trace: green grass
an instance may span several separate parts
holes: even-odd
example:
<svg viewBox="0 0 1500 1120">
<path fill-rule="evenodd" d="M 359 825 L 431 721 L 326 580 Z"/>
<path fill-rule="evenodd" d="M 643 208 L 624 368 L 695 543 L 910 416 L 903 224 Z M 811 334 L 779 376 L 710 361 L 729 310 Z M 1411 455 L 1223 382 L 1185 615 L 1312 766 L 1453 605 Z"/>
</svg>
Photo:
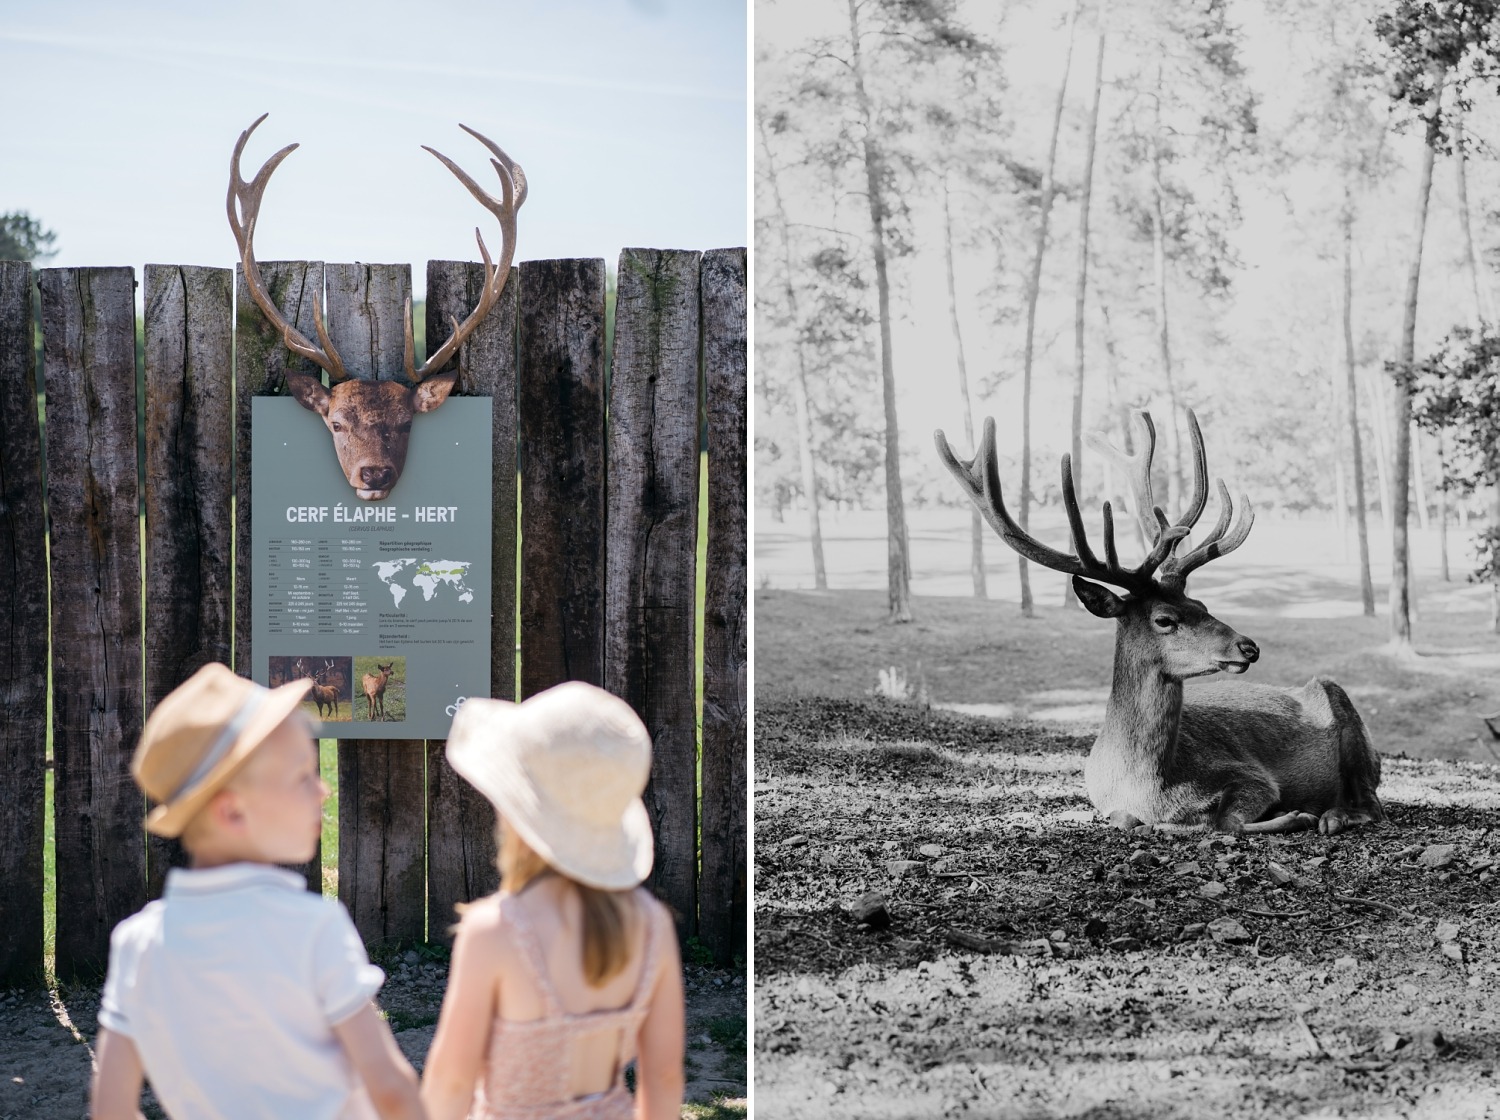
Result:
<svg viewBox="0 0 1500 1120">
<path fill-rule="evenodd" d="M 337 750 L 337 739 L 319 739 L 319 761 L 321 774 L 330 791 L 330 795 L 324 806 L 321 840 L 322 893 L 326 896 L 337 897 L 338 887 L 339 832 L 338 825 L 339 796 Z"/>
<path fill-rule="evenodd" d="M 743 1057 L 747 1051 L 747 1020 L 744 1015 L 719 1017 L 709 1020 L 707 1024 L 707 1032 L 712 1041 L 726 1048 L 729 1053 Z"/>
<path fill-rule="evenodd" d="M 44 832 L 44 910 L 43 914 L 44 956 L 44 967 L 49 987 L 55 986 L 56 934 L 56 892 L 57 888 L 54 807 L 54 771 L 49 767 L 45 773 Z M 50 761 L 51 755 L 49 732 L 48 755 Z"/>
<path fill-rule="evenodd" d="M 709 1103 L 687 1103 L 683 1105 L 680 1116 L 682 1120 L 743 1120 L 748 1114 L 748 1104 L 746 1100 L 733 1100 L 721 1098 Z"/>
</svg>

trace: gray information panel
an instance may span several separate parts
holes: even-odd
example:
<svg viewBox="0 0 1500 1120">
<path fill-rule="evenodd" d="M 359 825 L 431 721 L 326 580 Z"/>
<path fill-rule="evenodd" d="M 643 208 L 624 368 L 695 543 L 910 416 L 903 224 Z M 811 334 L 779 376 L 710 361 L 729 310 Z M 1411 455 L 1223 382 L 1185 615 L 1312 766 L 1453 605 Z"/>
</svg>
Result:
<svg viewBox="0 0 1500 1120">
<path fill-rule="evenodd" d="M 324 738 L 445 738 L 455 711 L 468 697 L 489 696 L 491 657 L 491 401 L 486 398 L 451 398 L 435 411 L 414 416 L 405 468 L 385 499 L 362 501 L 341 470 L 331 432 L 320 417 L 288 397 L 254 398 L 252 417 L 252 677 L 272 686 L 307 675 L 317 682 L 303 707 L 321 723 Z"/>
</svg>

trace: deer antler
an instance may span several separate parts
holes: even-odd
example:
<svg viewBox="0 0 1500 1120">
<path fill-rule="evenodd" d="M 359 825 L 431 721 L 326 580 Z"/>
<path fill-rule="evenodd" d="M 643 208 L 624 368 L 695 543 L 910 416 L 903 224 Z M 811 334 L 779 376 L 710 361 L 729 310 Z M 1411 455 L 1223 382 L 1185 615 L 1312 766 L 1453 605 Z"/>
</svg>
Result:
<svg viewBox="0 0 1500 1120">
<path fill-rule="evenodd" d="M 1147 591 L 1153 584 L 1153 574 L 1166 559 L 1177 541 L 1188 533 L 1187 527 L 1170 525 L 1164 512 L 1158 507 L 1151 507 L 1155 522 L 1148 537 L 1156 542 L 1140 566 L 1131 570 L 1119 564 L 1114 538 L 1113 513 L 1109 502 L 1103 504 L 1105 561 L 1100 562 L 1088 545 L 1075 490 L 1070 455 L 1063 455 L 1061 467 L 1064 503 L 1078 555 L 1061 552 L 1034 539 L 1013 520 L 1004 503 L 1000 485 L 993 418 L 986 418 L 980 447 L 973 459 L 962 461 L 954 454 L 941 429 L 934 433 L 938 452 L 945 464 L 998 535 L 1023 557 L 1051 570 L 1108 583 L 1130 591 Z"/>
<path fill-rule="evenodd" d="M 250 183 L 244 182 L 240 170 L 240 159 L 249 137 L 269 114 L 262 114 L 240 136 L 233 150 L 227 205 L 229 221 L 239 249 L 247 286 L 253 299 L 274 326 L 280 330 L 285 347 L 313 362 L 328 372 L 332 381 L 341 381 L 349 376 L 327 333 L 317 294 L 313 294 L 314 321 L 321 347 L 312 343 L 287 321 L 265 291 L 253 253 L 253 238 L 264 191 L 272 174 L 284 159 L 300 145 L 296 143 L 287 145 L 268 159 Z"/>
<path fill-rule="evenodd" d="M 428 146 L 423 147 L 446 166 L 470 192 L 477 201 L 496 216 L 501 226 L 503 242 L 500 264 L 496 265 L 492 261 L 480 231 L 476 228 L 476 238 L 485 269 L 484 285 L 479 302 L 462 324 L 450 315 L 452 334 L 429 356 L 420 369 L 414 368 L 414 350 L 409 297 L 407 301 L 405 325 L 405 361 L 408 378 L 415 384 L 430 373 L 442 367 L 483 320 L 498 300 L 508 278 L 514 255 L 516 236 L 516 213 L 526 199 L 527 187 L 524 171 L 496 144 L 468 126 L 460 124 L 461 128 L 486 146 L 494 157 L 491 162 L 500 180 L 501 197 L 497 199 L 484 190 L 466 173 L 447 157 Z"/>
<path fill-rule="evenodd" d="M 1157 528 L 1146 512 L 1153 509 L 1151 470 L 1156 441 L 1155 426 L 1149 413 L 1138 409 L 1134 415 L 1137 431 L 1138 450 L 1132 456 L 1114 446 L 1103 433 L 1090 433 L 1085 437 L 1088 446 L 1106 458 L 1128 478 L 1136 513 L 1145 541 L 1154 542 Z M 1193 451 L 1194 481 L 1193 497 L 1182 517 L 1175 523 L 1190 532 L 1201 516 L 1208 500 L 1206 454 L 1200 426 L 1192 409 L 1187 409 Z"/>
</svg>

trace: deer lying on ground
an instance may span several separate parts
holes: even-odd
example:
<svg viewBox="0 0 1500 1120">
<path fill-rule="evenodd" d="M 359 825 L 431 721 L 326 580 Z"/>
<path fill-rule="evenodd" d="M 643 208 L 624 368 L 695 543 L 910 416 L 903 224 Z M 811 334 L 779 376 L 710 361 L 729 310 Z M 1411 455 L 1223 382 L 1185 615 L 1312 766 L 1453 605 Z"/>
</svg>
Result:
<svg viewBox="0 0 1500 1120">
<path fill-rule="evenodd" d="M 1029 561 L 1068 575 L 1083 605 L 1097 617 L 1117 619 L 1113 683 L 1103 725 L 1085 764 L 1086 791 L 1096 809 L 1123 830 L 1145 823 L 1171 829 L 1208 827 L 1230 833 L 1280 832 L 1312 827 L 1331 835 L 1353 825 L 1386 819 L 1376 792 L 1381 766 L 1364 723 L 1343 688 L 1319 677 L 1296 689 L 1249 684 L 1219 687 L 1185 699 L 1183 680 L 1219 672 L 1242 674 L 1260 657 L 1257 645 L 1208 613 L 1203 604 L 1185 594 L 1191 572 L 1242 545 L 1253 523 L 1253 511 L 1242 495 L 1240 516 L 1230 529 L 1233 507 L 1222 479 L 1217 484 L 1220 517 L 1196 548 L 1179 551 L 1207 504 L 1206 457 L 1196 416 L 1188 411 L 1195 470 L 1193 498 L 1185 515 L 1175 524 L 1152 502 L 1150 471 L 1156 435 L 1148 413 L 1137 413 L 1141 449 L 1129 457 L 1096 436 L 1089 442 L 1125 469 L 1149 551 L 1141 565 L 1126 569 L 1117 557 L 1111 505 L 1103 503 L 1103 561 L 1088 544 L 1074 486 L 1070 455 L 1062 456 L 1062 495 L 1077 555 L 1057 551 L 1031 537 L 1011 518 L 1001 495 L 993 419 L 987 419 L 979 452 L 967 463 L 957 458 L 940 430 L 935 434 L 939 455 L 1002 540 Z M 1111 584 L 1127 593 L 1118 596 L 1100 583 Z"/>
<path fill-rule="evenodd" d="M 378 719 L 383 721 L 387 718 L 384 707 L 384 694 L 395 664 L 381 665 L 377 662 L 378 674 L 363 674 L 362 679 L 363 690 L 367 700 L 368 718 L 372 721 Z"/>
<path fill-rule="evenodd" d="M 403 470 L 414 414 L 435 410 L 446 400 L 456 381 L 457 370 L 436 375 L 494 307 L 508 278 L 515 251 L 516 213 L 527 196 L 525 173 L 496 144 L 466 126 L 459 125 L 493 154 L 492 163 L 500 179 L 501 198 L 494 198 L 449 159 L 431 148 L 425 148 L 454 174 L 479 203 L 498 217 L 504 243 L 499 265 L 493 263 L 479 230 L 475 230 L 486 273 L 480 299 L 463 324 L 451 317 L 452 334 L 416 369 L 409 295 L 404 318 L 406 383 L 351 378 L 327 333 L 317 294 L 313 296 L 314 322 L 320 345 L 310 341 L 289 323 L 265 291 L 253 253 L 253 239 L 262 195 L 272 173 L 299 144 L 290 144 L 270 157 L 248 185 L 240 175 L 240 157 L 252 132 L 265 118 L 265 113 L 241 134 L 233 152 L 228 200 L 229 221 L 237 243 L 249 294 L 282 337 L 287 348 L 310 360 L 328 373 L 331 387 L 326 389 L 315 375 L 289 371 L 286 376 L 291 394 L 305 407 L 320 414 L 331 433 L 342 472 L 361 500 L 385 499 Z"/>
</svg>

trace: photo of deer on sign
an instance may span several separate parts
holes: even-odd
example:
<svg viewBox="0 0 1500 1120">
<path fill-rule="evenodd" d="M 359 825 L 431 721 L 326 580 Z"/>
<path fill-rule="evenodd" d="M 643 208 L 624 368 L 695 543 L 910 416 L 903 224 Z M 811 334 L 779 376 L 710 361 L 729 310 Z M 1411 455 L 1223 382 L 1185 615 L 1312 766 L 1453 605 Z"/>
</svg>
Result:
<svg viewBox="0 0 1500 1120">
<path fill-rule="evenodd" d="M 359 694 L 356 700 L 354 720 L 368 722 L 405 722 L 406 712 L 407 658 L 397 656 L 356 656 L 354 660 L 354 671 L 359 682 Z"/>
<path fill-rule="evenodd" d="M 448 158 L 430 147 L 423 147 L 447 167 L 500 224 L 503 240 L 500 261 L 493 262 L 481 233 L 475 231 L 486 274 L 480 300 L 462 324 L 452 319 L 453 333 L 416 368 L 409 296 L 404 312 L 406 384 L 351 377 L 327 332 L 318 295 L 312 297 L 318 343 L 311 342 L 287 320 L 265 289 L 253 252 L 253 239 L 263 194 L 273 172 L 299 144 L 289 144 L 271 156 L 248 184 L 241 177 L 240 160 L 250 136 L 265 118 L 265 113 L 240 135 L 233 152 L 227 210 L 251 297 L 281 334 L 286 347 L 328 372 L 328 388 L 315 376 L 289 369 L 286 380 L 292 395 L 306 408 L 321 416 L 331 435 L 339 463 L 347 481 L 361 500 L 376 501 L 386 498 L 398 482 L 405 464 L 414 415 L 434 411 L 446 401 L 458 376 L 457 369 L 438 374 L 495 306 L 508 279 L 516 247 L 516 215 L 528 192 L 523 171 L 498 145 L 467 126 L 459 125 L 491 152 L 502 195 L 494 198 Z"/>
<path fill-rule="evenodd" d="M 1259 657 L 1259 646 L 1220 621 L 1185 591 L 1192 571 L 1236 549 L 1247 539 L 1255 517 L 1246 497 L 1231 530 L 1234 508 L 1222 479 L 1217 481 L 1218 520 L 1190 551 L 1181 547 L 1207 506 L 1207 459 L 1199 423 L 1191 408 L 1187 413 L 1194 470 L 1193 492 L 1187 511 L 1174 524 L 1153 499 L 1151 471 L 1157 435 L 1149 413 L 1136 412 L 1136 453 L 1127 454 L 1096 434 L 1088 442 L 1128 480 L 1141 538 L 1150 548 L 1140 565 L 1127 569 L 1118 558 L 1111 502 L 1102 506 L 1104 560 L 1090 548 L 1076 494 L 1070 454 L 1061 459 L 1061 489 L 1075 553 L 1063 553 L 1036 540 L 1011 518 L 1000 489 L 994 420 L 987 417 L 980 449 L 969 462 L 958 459 L 940 430 L 934 436 L 943 462 L 1002 540 L 1029 561 L 1068 575 L 1080 602 L 1096 617 L 1117 620 L 1114 679 L 1103 724 L 1084 767 L 1089 801 L 1117 827 L 1209 828 L 1234 834 L 1315 829 L 1328 834 L 1386 817 L 1376 793 L 1381 767 L 1366 726 L 1342 687 L 1320 676 L 1295 689 L 1249 684 L 1184 698 L 1183 680 L 1217 673 L 1244 674 Z M 1105 587 L 1104 582 L 1124 590 L 1123 598 Z"/>
<path fill-rule="evenodd" d="M 353 718 L 351 682 L 353 676 L 351 659 L 346 656 L 295 655 L 291 656 L 274 656 L 269 659 L 269 683 L 272 688 L 301 679 L 312 679 L 313 685 L 299 707 L 309 716 L 324 723 L 349 721 Z"/>
</svg>

